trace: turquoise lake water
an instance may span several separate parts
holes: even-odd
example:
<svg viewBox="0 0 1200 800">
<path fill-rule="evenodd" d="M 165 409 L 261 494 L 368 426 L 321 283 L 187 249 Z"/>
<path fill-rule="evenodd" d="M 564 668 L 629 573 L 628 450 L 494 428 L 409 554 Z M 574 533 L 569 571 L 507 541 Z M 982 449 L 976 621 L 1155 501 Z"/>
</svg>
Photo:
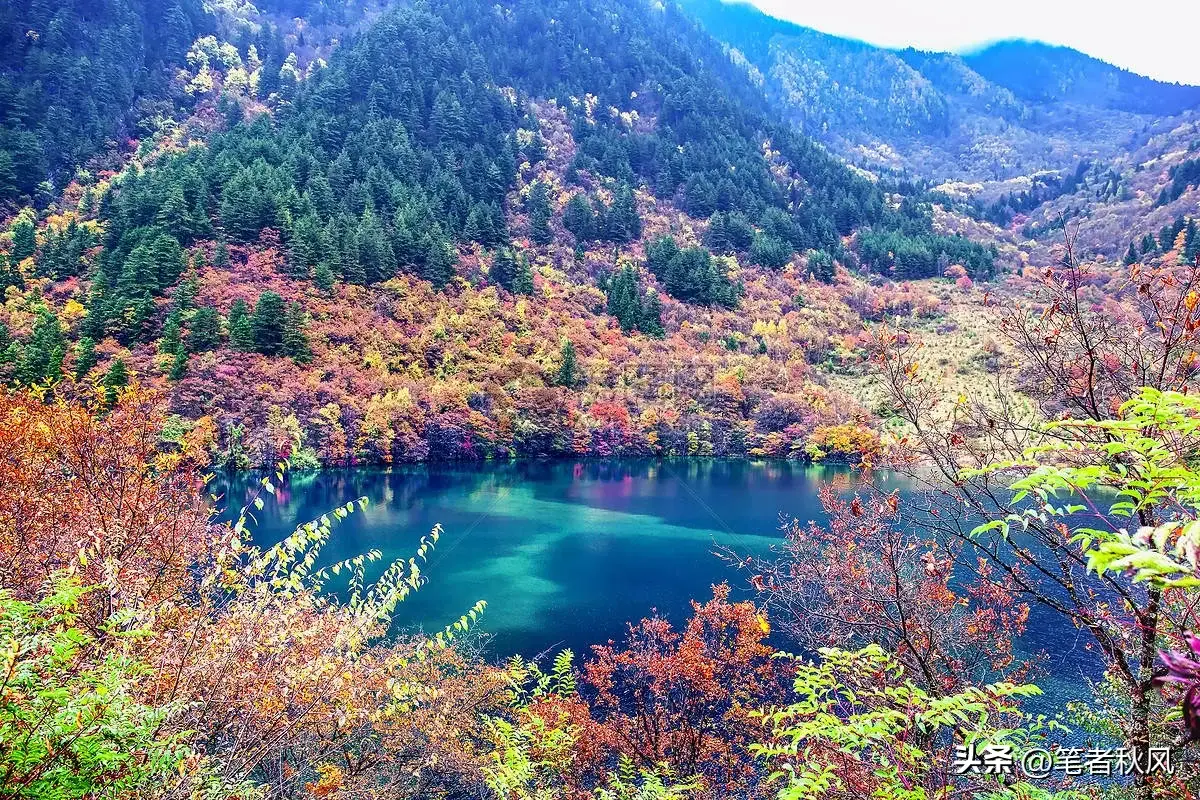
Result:
<svg viewBox="0 0 1200 800">
<path fill-rule="evenodd" d="M 386 562 L 411 555 L 422 535 L 441 522 L 445 534 L 423 570 L 429 582 L 399 609 L 398 625 L 438 631 L 481 599 L 489 603 L 480 627 L 491 636 L 490 650 L 497 659 L 516 652 L 529 656 L 568 647 L 583 655 L 590 645 L 621 638 L 629 624 L 657 610 L 678 624 L 688 619 L 690 601 L 707 599 L 712 584 L 727 580 L 744 594 L 746 581 L 713 553 L 719 547 L 731 547 L 744 554 L 761 554 L 780 539 L 781 517 L 822 520 L 817 491 L 821 483 L 845 474 L 844 469 L 790 463 L 710 460 L 640 461 L 616 460 L 417 465 L 390 469 L 362 469 L 293 474 L 258 515 L 257 541 L 275 543 L 302 523 L 363 495 L 371 504 L 338 526 L 324 554 L 332 560 L 379 548 Z M 1078 641 L 1078 633 L 1052 615 L 1035 609 L 1021 649 L 1049 653 L 1048 673 L 1036 680 L 1057 703 L 1080 694 L 1082 676 L 1095 673 L 1095 664 Z M 219 479 L 212 488 L 225 495 L 224 506 L 241 507 L 256 482 L 250 475 Z"/>
</svg>

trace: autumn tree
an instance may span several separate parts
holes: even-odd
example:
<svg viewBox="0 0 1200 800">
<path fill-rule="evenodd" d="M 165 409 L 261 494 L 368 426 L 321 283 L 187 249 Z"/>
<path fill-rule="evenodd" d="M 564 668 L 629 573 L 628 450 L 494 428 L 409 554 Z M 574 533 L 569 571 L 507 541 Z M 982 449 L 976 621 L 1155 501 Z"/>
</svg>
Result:
<svg viewBox="0 0 1200 800">
<path fill-rule="evenodd" d="M 749 715 L 754 704 L 769 704 L 785 697 L 787 669 L 782 669 L 766 639 L 770 626 L 751 602 L 730 603 L 728 585 L 715 586 L 712 600 L 692 604 L 693 616 L 680 631 L 659 616 L 631 625 L 625 642 L 596 646 L 584 669 L 584 681 L 596 694 L 593 713 L 601 725 L 596 735 L 607 746 L 648 768 L 666 762 L 676 774 L 698 776 L 709 797 L 752 795 L 760 776 L 749 749 L 761 732 L 760 724 Z"/>
<path fill-rule="evenodd" d="M 988 565 L 994 583 L 1005 586 L 1084 631 L 1123 704 L 1113 710 L 1112 724 L 1126 743 L 1141 752 L 1162 742 L 1161 712 L 1154 704 L 1158 651 L 1162 638 L 1179 634 L 1184 612 L 1156 585 L 1136 582 L 1120 572 L 1094 573 L 1074 531 L 1079 527 L 1107 527 L 1087 518 L 1101 512 L 1085 504 L 1070 514 L 1027 515 L 1022 493 L 1009 490 L 1015 471 L 994 469 L 997 464 L 1027 465 L 1036 448 L 1064 444 L 1097 458 L 1094 469 L 1123 469 L 1126 456 L 1106 428 L 1127 400 L 1146 387 L 1158 392 L 1187 391 L 1194 378 L 1197 342 L 1197 287 L 1200 275 L 1195 267 L 1152 269 L 1134 265 L 1126 276 L 1102 294 L 1093 289 L 1092 269 L 1076 262 L 1070 238 L 1061 266 L 1044 274 L 1038 295 L 1007 308 L 999 330 L 1019 360 L 1016 384 L 1038 407 L 1032 417 L 1022 402 L 1000 387 L 991 395 L 949 403 L 919 364 L 920 341 L 889 332 L 878 340 L 881 368 L 895 411 L 912 430 L 897 453 L 939 476 L 923 501 L 932 508 L 925 527 L 944 542 L 962 546 L 970 556 Z M 1158 498 L 1137 507 L 1137 524 L 1154 527 L 1175 512 Z M 1162 797 L 1148 780 L 1138 778 L 1137 798 Z M 1022 536 L 1003 536 L 1004 526 L 1021 519 Z M 1043 428 L 1041 422 L 1066 417 L 1082 422 Z M 1073 495 L 1078 488 L 1068 480 L 1057 489 Z"/>
</svg>

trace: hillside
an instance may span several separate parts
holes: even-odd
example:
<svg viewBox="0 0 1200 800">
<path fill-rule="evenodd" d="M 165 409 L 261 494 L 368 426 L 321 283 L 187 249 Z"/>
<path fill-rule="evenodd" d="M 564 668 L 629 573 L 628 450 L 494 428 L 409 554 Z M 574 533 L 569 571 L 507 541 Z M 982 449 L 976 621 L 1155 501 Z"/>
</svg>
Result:
<svg viewBox="0 0 1200 800">
<path fill-rule="evenodd" d="M 749 5 L 718 0 L 687 0 L 686 5 L 715 37 L 727 43 L 735 62 L 745 62 L 779 110 L 847 159 L 871 169 L 901 170 L 927 179 L 998 180 L 1050 170 L 1073 170 L 1081 160 L 1106 160 L 1175 125 L 1163 118 L 1195 114 L 1200 104 L 1200 88 L 1165 84 L 1137 76 L 1073 50 L 1025 42 L 1001 42 L 965 56 L 909 50 L 894 51 L 826 34 L 768 16 Z"/>
<path fill-rule="evenodd" d="M 901 203 L 779 120 L 756 87 L 711 38 L 675 7 L 623 3 L 523 0 L 499 6 L 478 2 L 427 2 L 380 12 L 355 4 L 270 4 L 264 12 L 217 8 L 218 35 L 196 40 L 170 86 L 174 104 L 119 172 L 78 173 L 59 201 L 24 210 L 9 223 L 4 261 L 3 372 L 10 384 L 98 381 L 112 389 L 136 379 L 169 392 L 175 435 L 209 437 L 216 463 L 240 467 L 289 453 L 306 464 L 581 454 L 749 454 L 858 458 L 874 449 L 870 412 L 828 387 L 827 374 L 861 362 L 862 321 L 890 313 L 936 314 L 941 301 L 924 288 L 883 280 L 940 276 L 949 266 L 979 279 L 995 270 L 992 250 L 935 230 L 931 209 L 914 197 Z M 877 276 L 872 283 L 855 276 L 860 267 Z"/>
</svg>

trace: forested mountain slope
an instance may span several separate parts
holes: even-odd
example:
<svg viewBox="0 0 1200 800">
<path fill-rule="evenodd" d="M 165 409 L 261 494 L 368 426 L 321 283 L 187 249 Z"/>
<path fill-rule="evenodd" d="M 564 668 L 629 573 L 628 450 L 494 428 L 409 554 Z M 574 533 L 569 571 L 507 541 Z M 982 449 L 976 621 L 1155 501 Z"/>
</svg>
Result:
<svg viewBox="0 0 1200 800">
<path fill-rule="evenodd" d="M 1027 42 L 1002 42 L 966 56 L 912 50 L 894 51 L 830 35 L 770 17 L 747 4 L 710 0 L 686 0 L 685 4 L 713 35 L 735 49 L 734 60 L 744 60 L 781 111 L 852 161 L 874 168 L 895 168 L 933 179 L 996 180 L 1048 170 L 1073 170 L 1080 160 L 1105 160 L 1145 141 L 1150 131 L 1167 131 L 1176 124 L 1162 118 L 1195 113 L 1200 104 L 1200 88 L 1167 84 L 1140 77 L 1070 49 Z"/>
<path fill-rule="evenodd" d="M 136 114 L 134 102 L 164 97 L 171 67 L 181 65 L 192 40 L 211 29 L 212 21 L 198 0 L 170 0 L 164 3 L 141 0 L 71 0 L 49 3 L 32 0 L 14 0 L 0 5 L 0 207 L 62 188 L 73 169 L 128 129 Z"/>
<path fill-rule="evenodd" d="M 0 369 L 10 384 L 98 380 L 112 388 L 136 379 L 169 388 L 178 434 L 210 436 L 218 462 L 239 466 L 291 453 L 310 463 L 579 453 L 849 455 L 871 451 L 870 413 L 828 388 L 826 374 L 861 362 L 861 320 L 890 312 L 936 314 L 939 298 L 891 279 L 993 274 L 995 251 L 936 231 L 929 205 L 855 173 L 777 117 L 743 69 L 677 7 L 638 3 L 520 0 L 504 4 L 435 0 L 381 10 L 354 3 L 267 4 L 262 12 L 224 4 L 213 9 L 220 35 L 197 38 L 168 87 L 173 104 L 120 173 L 79 173 L 59 200 L 20 212 L 7 227 L 0 279 L 8 288 L 0 325 Z"/>
</svg>

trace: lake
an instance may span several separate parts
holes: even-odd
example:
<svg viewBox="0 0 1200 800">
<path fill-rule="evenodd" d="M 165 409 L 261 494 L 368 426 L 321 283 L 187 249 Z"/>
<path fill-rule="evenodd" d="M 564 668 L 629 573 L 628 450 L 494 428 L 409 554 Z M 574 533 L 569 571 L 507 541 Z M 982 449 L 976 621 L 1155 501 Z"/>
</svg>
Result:
<svg viewBox="0 0 1200 800">
<path fill-rule="evenodd" d="M 816 493 L 821 483 L 848 473 L 842 468 L 773 461 L 677 460 L 611 460 L 607 461 L 534 461 L 470 464 L 440 464 L 291 474 L 278 494 L 257 515 L 256 541 L 269 545 L 336 506 L 365 495 L 371 504 L 337 526 L 324 554 L 332 561 L 379 548 L 386 562 L 412 554 L 420 537 L 440 522 L 445 533 L 423 571 L 429 582 L 399 608 L 399 624 L 438 631 L 481 599 L 489 602 L 480 627 L 493 637 L 490 650 L 497 659 L 518 652 L 528 656 L 568 647 L 583 655 L 589 645 L 621 638 L 628 624 L 657 610 L 679 625 L 688 618 L 690 600 L 710 597 L 710 585 L 726 580 L 743 593 L 746 581 L 713 553 L 719 547 L 731 547 L 744 554 L 762 554 L 781 537 L 781 516 L 815 521 L 824 518 Z M 1094 663 L 1079 643 L 1077 632 L 1053 615 L 1035 608 L 1021 649 L 1052 653 L 1048 673 L 1037 681 L 1056 702 L 1081 695 L 1081 675 L 1095 673 Z M 235 510 L 245 503 L 256 482 L 250 475 L 219 479 L 213 486 Z"/>
</svg>

